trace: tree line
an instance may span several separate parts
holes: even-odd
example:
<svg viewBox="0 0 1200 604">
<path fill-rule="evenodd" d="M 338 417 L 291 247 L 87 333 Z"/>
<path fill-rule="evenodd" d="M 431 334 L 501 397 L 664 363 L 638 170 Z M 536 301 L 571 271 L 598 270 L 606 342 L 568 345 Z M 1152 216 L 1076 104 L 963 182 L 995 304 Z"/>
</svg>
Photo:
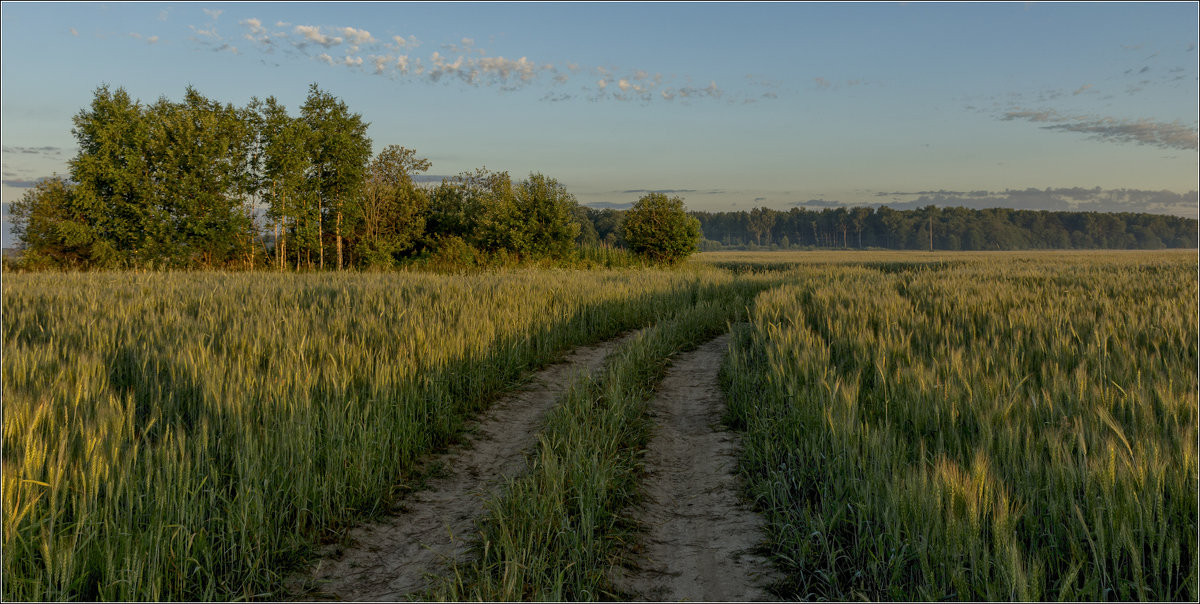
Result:
<svg viewBox="0 0 1200 604">
<path fill-rule="evenodd" d="M 704 236 L 701 247 L 705 250 L 728 248 L 804 248 L 946 250 L 1088 249 L 1137 249 L 1196 248 L 1197 240 L 1197 219 L 1142 213 L 1113 213 L 1024 210 L 999 208 L 978 210 L 959 207 L 938 207 L 931 205 L 920 209 L 898 210 L 886 207 L 825 208 L 820 210 L 798 208 L 782 211 L 764 208 L 732 212 L 690 212 L 700 222 Z"/>
<path fill-rule="evenodd" d="M 408 258 L 435 253 L 499 256 L 507 260 L 568 259 L 574 254 L 586 214 L 562 184 L 538 172 L 517 183 L 506 173 L 480 169 L 444 179 L 437 187 L 418 187 L 414 178 L 432 165 L 413 150 L 392 144 L 373 156 L 366 122 L 341 101 L 315 84 L 294 117 L 273 96 L 241 107 L 215 102 L 189 86 L 181 102 L 162 99 L 146 106 L 132 99 L 124 89 L 97 88 L 90 106 L 72 118 L 80 152 L 69 162 L 69 178 L 45 179 L 11 207 L 13 233 L 24 243 L 24 265 L 99 268 L 122 266 L 327 269 L 394 265 Z"/>
<path fill-rule="evenodd" d="M 90 105 L 72 118 L 79 151 L 69 162 L 69 176 L 43 180 L 11 206 L 12 231 L 23 244 L 24 267 L 110 268 L 122 267 L 330 269 L 384 267 L 431 256 L 462 263 L 540 260 L 569 261 L 593 246 L 623 247 L 654 261 L 675 262 L 696 250 L 731 247 L 940 249 L 1129 248 L 1197 247 L 1196 220 L 1154 215 L 928 207 L 909 211 L 864 208 L 780 211 L 764 208 L 735 212 L 685 212 L 682 200 L 655 193 L 645 195 L 631 211 L 583 208 L 559 181 L 536 172 L 516 183 L 508 173 L 481 168 L 443 179 L 437 186 L 420 186 L 416 179 L 432 165 L 413 150 L 393 144 L 374 154 L 367 123 L 336 97 L 313 84 L 295 116 L 272 96 L 240 107 L 211 100 L 189 86 L 180 102 L 162 98 L 149 105 L 133 100 L 123 88 L 97 87 Z"/>
</svg>

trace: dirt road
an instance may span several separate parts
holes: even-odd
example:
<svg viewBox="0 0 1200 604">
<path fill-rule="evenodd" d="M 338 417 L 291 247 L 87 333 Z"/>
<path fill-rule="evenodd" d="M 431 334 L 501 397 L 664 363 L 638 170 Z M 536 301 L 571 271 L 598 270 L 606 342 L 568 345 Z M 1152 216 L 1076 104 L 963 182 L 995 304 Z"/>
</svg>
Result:
<svg viewBox="0 0 1200 604">
<path fill-rule="evenodd" d="M 749 552 L 762 541 L 762 519 L 739 500 L 736 470 L 737 437 L 720 426 L 725 405 L 717 377 L 728 339 L 727 334 L 675 359 L 651 406 L 657 428 L 646 457 L 648 498 L 643 507 L 632 515 L 646 526 L 636 570 L 619 569 L 610 577 L 617 588 L 635 599 L 655 601 L 759 601 L 773 599 L 763 588 L 778 577 L 769 561 Z"/>
<path fill-rule="evenodd" d="M 466 444 L 431 461 L 444 469 L 445 474 L 430 480 L 425 489 L 411 494 L 402 503 L 402 512 L 382 522 L 357 528 L 350 532 L 351 545 L 346 548 L 330 546 L 308 575 L 294 577 L 288 582 L 296 600 L 389 601 L 404 600 L 428 587 L 427 574 L 438 574 L 449 567 L 449 561 L 465 554 L 478 517 L 483 515 L 485 502 L 503 482 L 504 477 L 516 475 L 525 468 L 524 452 L 533 446 L 542 417 L 558 401 L 577 374 L 600 370 L 606 355 L 631 336 L 576 349 L 564 361 L 538 371 L 525 389 L 495 402 L 468 435 Z"/>
</svg>

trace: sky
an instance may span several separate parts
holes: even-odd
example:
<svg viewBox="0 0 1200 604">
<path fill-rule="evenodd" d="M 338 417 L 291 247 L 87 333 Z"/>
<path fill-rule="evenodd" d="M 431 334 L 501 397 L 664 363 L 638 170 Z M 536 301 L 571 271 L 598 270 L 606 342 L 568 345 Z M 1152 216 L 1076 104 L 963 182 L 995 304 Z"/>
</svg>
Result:
<svg viewBox="0 0 1200 604">
<path fill-rule="evenodd" d="M 89 106 L 97 87 L 123 88 L 144 103 L 181 99 L 189 84 L 208 98 L 237 105 L 273 95 L 296 116 L 312 82 L 339 98 L 367 122 L 375 151 L 397 143 L 432 161 L 433 180 L 482 167 L 507 171 L 517 181 L 535 172 L 557 179 L 586 206 L 626 207 L 650 190 L 681 196 L 689 209 L 711 211 L 887 205 L 898 209 L 927 205 L 1144 212 L 1197 217 L 1198 3 L 1150 3 L 80 3 L 4 2 L 0 10 L 0 136 L 3 146 L 4 246 L 10 245 L 7 207 L 40 178 L 69 174 L 68 162 L 77 152 L 71 118 Z"/>
</svg>

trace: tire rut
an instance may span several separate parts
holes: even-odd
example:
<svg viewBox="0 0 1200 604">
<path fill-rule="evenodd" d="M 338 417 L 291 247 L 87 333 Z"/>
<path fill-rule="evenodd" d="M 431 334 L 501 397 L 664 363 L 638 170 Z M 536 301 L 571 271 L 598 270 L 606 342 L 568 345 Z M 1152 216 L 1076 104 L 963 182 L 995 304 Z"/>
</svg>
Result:
<svg viewBox="0 0 1200 604">
<path fill-rule="evenodd" d="M 497 400 L 473 424 L 462 447 L 431 457 L 429 467 L 441 467 L 447 474 L 430 479 L 424 489 L 410 494 L 399 503 L 400 512 L 383 521 L 357 527 L 349 532 L 350 546 L 328 546 L 308 574 L 294 576 L 287 582 L 295 601 L 333 600 L 350 601 L 396 601 L 419 595 L 430 586 L 429 576 L 444 572 L 467 552 L 477 519 L 485 513 L 485 503 L 505 480 L 526 468 L 525 452 L 533 446 L 545 414 L 558 402 L 573 379 L 581 372 L 594 373 L 601 369 L 608 354 L 637 332 L 619 338 L 573 350 L 564 360 L 536 372 L 524 389 Z"/>
<path fill-rule="evenodd" d="M 739 499 L 740 483 L 736 470 L 739 439 L 720 424 L 726 406 L 717 378 L 728 339 L 728 333 L 676 358 L 659 387 L 650 411 L 657 425 L 645 458 L 646 477 L 644 484 L 647 495 L 641 508 L 630 513 L 645 528 L 633 568 L 618 568 L 609 576 L 614 586 L 627 596 L 646 601 L 760 601 L 773 599 L 765 588 L 781 576 L 769 560 L 752 552 L 764 541 L 762 518 Z"/>
</svg>

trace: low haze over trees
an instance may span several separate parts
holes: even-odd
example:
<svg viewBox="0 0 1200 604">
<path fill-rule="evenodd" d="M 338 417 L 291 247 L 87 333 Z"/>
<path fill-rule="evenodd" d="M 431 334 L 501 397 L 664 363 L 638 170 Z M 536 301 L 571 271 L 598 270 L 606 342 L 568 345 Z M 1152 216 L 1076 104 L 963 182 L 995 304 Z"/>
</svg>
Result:
<svg viewBox="0 0 1200 604">
<path fill-rule="evenodd" d="M 955 250 L 1197 247 L 1197 220 L 1160 215 L 928 207 L 904 211 L 882 207 L 773 210 L 766 207 L 737 212 L 685 212 L 682 199 L 648 193 L 629 211 L 582 207 L 558 180 L 536 172 L 517 183 L 506 173 L 481 168 L 449 177 L 436 186 L 419 185 L 417 177 L 432 167 L 413 150 L 392 144 L 374 154 L 364 119 L 315 83 L 295 116 L 272 96 L 238 107 L 208 99 L 189 86 L 180 102 L 161 98 L 151 105 L 132 100 L 124 89 L 97 88 L 92 103 L 73 119 L 79 153 L 69 163 L 69 177 L 42 181 L 11 206 L 12 229 L 24 245 L 23 265 L 31 267 L 196 267 L 306 269 L 387 267 L 414 259 L 442 257 L 453 264 L 537 260 L 568 261 L 597 246 L 623 247 L 655 262 L 677 262 L 698 248 L 867 248 Z"/>
</svg>

